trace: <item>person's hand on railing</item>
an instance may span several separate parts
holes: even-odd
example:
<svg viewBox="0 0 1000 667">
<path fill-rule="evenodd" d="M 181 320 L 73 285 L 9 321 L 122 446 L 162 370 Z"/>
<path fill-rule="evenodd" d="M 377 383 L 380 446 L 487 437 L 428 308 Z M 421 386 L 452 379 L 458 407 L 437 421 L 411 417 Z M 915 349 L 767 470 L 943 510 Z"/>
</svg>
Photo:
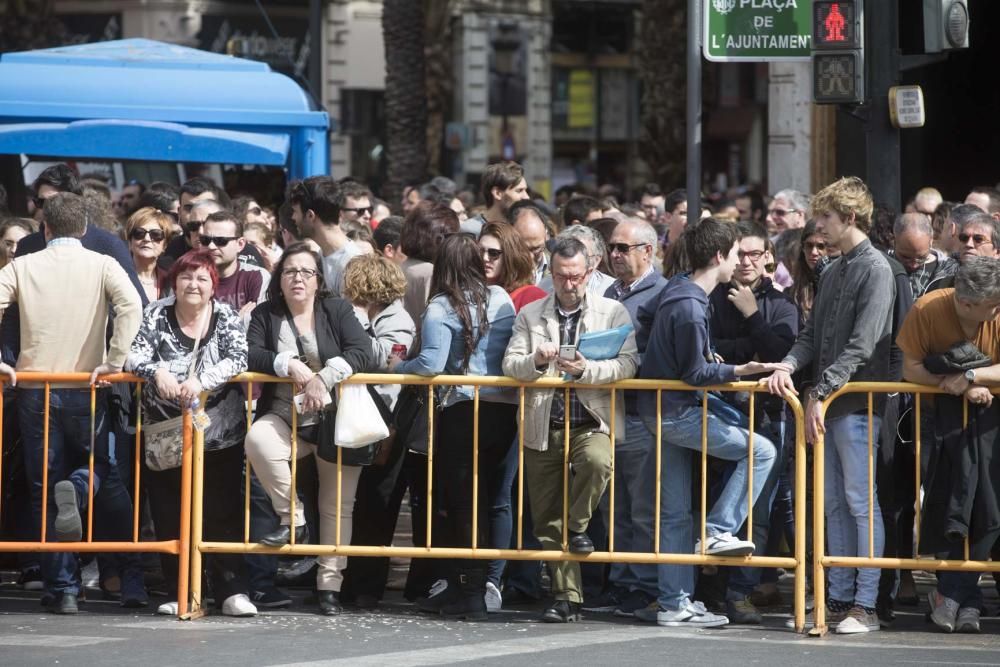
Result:
<svg viewBox="0 0 1000 667">
<path fill-rule="evenodd" d="M 182 405 L 190 406 L 199 396 L 203 390 L 201 383 L 197 378 L 191 377 L 180 384 L 178 388 L 178 395 Z"/>
<path fill-rule="evenodd" d="M 100 365 L 93 370 L 90 377 L 90 384 L 93 385 L 97 384 L 97 385 L 102 387 L 109 386 L 110 382 L 102 381 L 98 382 L 98 376 L 120 373 L 123 369 L 120 367 L 105 363 Z M 0 368 L 0 372 L 4 372 L 2 368 Z"/>
<path fill-rule="evenodd" d="M 12 367 L 7 364 L 0 362 L 0 375 L 5 375 L 9 379 L 11 386 L 16 386 L 17 381 L 16 372 Z"/>
<path fill-rule="evenodd" d="M 287 369 L 288 377 L 293 380 L 296 387 L 299 391 L 303 390 L 307 383 L 314 378 L 314 374 L 305 363 L 295 357 L 288 360 Z"/>
<path fill-rule="evenodd" d="M 179 384 L 171 372 L 165 368 L 161 368 L 156 371 L 154 379 L 156 387 L 157 394 L 164 399 L 170 401 L 177 400 L 179 393 Z"/>
<path fill-rule="evenodd" d="M 781 396 L 792 395 L 797 395 L 798 393 L 791 378 L 792 368 L 786 364 L 778 363 L 769 365 L 773 367 L 774 371 L 769 377 L 760 379 L 760 384 L 766 384 L 770 393 Z"/>
<path fill-rule="evenodd" d="M 955 396 L 962 396 L 970 387 L 971 382 L 961 373 L 944 376 L 939 383 L 939 388 L 946 392 Z"/>
<path fill-rule="evenodd" d="M 992 403 L 993 397 L 992 393 L 987 387 L 976 385 L 971 385 L 964 393 L 965 398 L 971 403 L 983 407 L 990 407 Z"/>
<path fill-rule="evenodd" d="M 813 444 L 818 440 L 820 434 L 825 434 L 825 427 L 822 410 L 822 402 L 812 398 L 809 398 L 806 405 L 804 417 L 805 421 L 806 441 Z"/>
<path fill-rule="evenodd" d="M 329 393 L 321 377 L 317 374 L 312 377 L 305 385 L 303 389 L 304 398 L 302 403 L 303 413 L 317 412 L 324 407 L 325 398 Z"/>
</svg>

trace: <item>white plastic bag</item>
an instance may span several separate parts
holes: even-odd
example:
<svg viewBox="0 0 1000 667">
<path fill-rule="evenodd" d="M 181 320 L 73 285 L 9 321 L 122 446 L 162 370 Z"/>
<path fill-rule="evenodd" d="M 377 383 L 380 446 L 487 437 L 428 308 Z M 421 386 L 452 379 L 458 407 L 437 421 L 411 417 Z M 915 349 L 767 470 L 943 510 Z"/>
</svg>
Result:
<svg viewBox="0 0 1000 667">
<path fill-rule="evenodd" d="M 389 436 L 389 430 L 365 385 L 357 384 L 343 385 L 337 408 L 334 437 L 336 446 L 350 449 L 361 448 L 385 439 Z"/>
</svg>

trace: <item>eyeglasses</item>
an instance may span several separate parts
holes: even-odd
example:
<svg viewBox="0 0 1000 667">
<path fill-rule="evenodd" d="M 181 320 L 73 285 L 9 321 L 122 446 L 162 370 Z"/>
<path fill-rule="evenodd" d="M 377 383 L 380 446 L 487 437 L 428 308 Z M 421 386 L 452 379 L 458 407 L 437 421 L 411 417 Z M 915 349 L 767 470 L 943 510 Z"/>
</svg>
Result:
<svg viewBox="0 0 1000 667">
<path fill-rule="evenodd" d="M 367 207 L 345 208 L 341 208 L 341 212 L 354 212 L 360 217 L 366 214 L 371 214 L 373 210 L 372 205 Z"/>
<path fill-rule="evenodd" d="M 563 274 L 556 273 L 552 273 L 553 279 L 557 279 L 564 282 L 571 284 L 579 283 L 588 277 L 588 274 L 567 275 Z"/>
<path fill-rule="evenodd" d="M 960 233 L 958 236 L 959 241 L 964 244 L 968 243 L 969 240 L 972 239 L 976 247 L 989 243 L 992 244 L 992 238 L 988 236 L 980 234 L 974 234 L 972 235 L 964 233 Z"/>
<path fill-rule="evenodd" d="M 737 255 L 739 260 L 742 261 L 748 257 L 754 264 L 762 258 L 766 251 L 762 250 L 756 250 L 754 251 L 738 251 Z"/>
<path fill-rule="evenodd" d="M 300 277 L 304 280 L 308 280 L 318 275 L 316 270 L 305 268 L 299 269 L 293 268 L 283 269 L 281 274 L 283 277 L 294 280 L 296 277 Z"/>
<path fill-rule="evenodd" d="M 770 214 L 776 217 L 783 217 L 791 213 L 798 212 L 798 209 L 784 209 L 776 208 L 769 211 Z"/>
<path fill-rule="evenodd" d="M 608 244 L 609 251 L 613 253 L 616 252 L 623 255 L 629 253 L 633 249 L 639 247 L 647 246 L 650 244 L 644 243 L 631 244 L 619 243 Z"/>
<path fill-rule="evenodd" d="M 807 242 L 803 244 L 804 249 L 808 252 L 812 250 L 817 250 L 823 252 L 825 252 L 827 248 L 827 244 L 824 242 Z"/>
<path fill-rule="evenodd" d="M 142 241 L 148 236 L 152 242 L 160 242 L 164 240 L 165 236 L 164 232 L 159 229 L 153 229 L 135 228 L 130 234 L 130 238 L 135 241 Z"/>
<path fill-rule="evenodd" d="M 496 261 L 503 255 L 503 251 L 499 249 L 495 248 L 487 248 L 481 247 L 480 250 L 483 258 L 489 261 Z"/>
<path fill-rule="evenodd" d="M 208 247 L 214 243 L 219 248 L 227 246 L 230 242 L 234 241 L 239 237 L 211 236 L 207 236 L 203 235 L 199 237 L 200 244 L 204 247 Z"/>
</svg>

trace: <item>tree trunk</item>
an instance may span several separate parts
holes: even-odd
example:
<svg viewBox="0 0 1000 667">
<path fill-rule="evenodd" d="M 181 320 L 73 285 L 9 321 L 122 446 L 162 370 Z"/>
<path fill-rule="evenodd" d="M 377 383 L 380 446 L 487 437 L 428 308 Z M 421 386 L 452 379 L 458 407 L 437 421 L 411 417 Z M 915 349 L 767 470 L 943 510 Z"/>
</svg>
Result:
<svg viewBox="0 0 1000 667">
<path fill-rule="evenodd" d="M 451 113 L 454 85 L 452 12 L 453 0 L 425 0 L 425 14 L 427 42 L 425 46 L 425 57 L 428 118 L 427 122 L 428 170 L 430 174 L 440 174 L 445 171 L 445 166 L 441 163 L 445 124 Z"/>
<path fill-rule="evenodd" d="M 63 23 L 52 15 L 53 0 L 8 0 L 4 3 L 0 3 L 0 53 L 24 51 L 58 46 L 65 42 L 67 32 Z"/>
<path fill-rule="evenodd" d="M 412 0 L 384 0 L 382 20 L 386 66 L 385 95 L 387 178 L 382 195 L 394 209 L 400 207 L 400 196 L 405 185 L 425 180 L 427 164 L 427 102 L 425 76 L 424 35 L 424 18 L 423 3 Z"/>
<path fill-rule="evenodd" d="M 640 103 L 641 121 L 640 155 L 649 167 L 652 180 L 668 191 L 685 185 L 686 145 L 686 65 L 687 13 L 685 0 L 644 0 L 642 6 L 643 13 L 638 62 L 639 74 L 643 89 Z"/>
</svg>

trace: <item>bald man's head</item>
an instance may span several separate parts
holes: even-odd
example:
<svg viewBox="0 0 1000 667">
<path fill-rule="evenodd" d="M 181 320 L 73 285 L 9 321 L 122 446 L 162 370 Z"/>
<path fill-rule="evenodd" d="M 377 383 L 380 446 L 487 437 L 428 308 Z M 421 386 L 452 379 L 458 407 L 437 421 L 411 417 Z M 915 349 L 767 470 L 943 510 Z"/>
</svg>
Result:
<svg viewBox="0 0 1000 667">
<path fill-rule="evenodd" d="M 536 211 L 530 208 L 519 209 L 517 216 L 513 220 L 513 227 L 530 251 L 537 265 L 543 264 L 546 245 L 549 237 L 548 229 L 544 221 Z"/>
</svg>

